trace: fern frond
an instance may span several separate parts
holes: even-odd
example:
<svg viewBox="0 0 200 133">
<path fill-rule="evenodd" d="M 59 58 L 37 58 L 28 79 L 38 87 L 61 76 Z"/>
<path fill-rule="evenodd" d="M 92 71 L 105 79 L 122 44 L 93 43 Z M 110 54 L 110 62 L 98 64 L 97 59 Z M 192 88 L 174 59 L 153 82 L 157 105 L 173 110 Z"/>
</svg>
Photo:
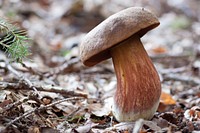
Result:
<svg viewBox="0 0 200 133">
<path fill-rule="evenodd" d="M 3 49 L 5 49 L 5 51 L 12 60 L 13 61 L 21 62 L 24 58 L 29 55 L 28 46 L 27 46 L 29 39 L 25 30 L 21 30 L 17 27 L 8 22 L 4 20 L 0 19 L 0 35 L 1 33 L 0 40 L 0 44 Z"/>
</svg>

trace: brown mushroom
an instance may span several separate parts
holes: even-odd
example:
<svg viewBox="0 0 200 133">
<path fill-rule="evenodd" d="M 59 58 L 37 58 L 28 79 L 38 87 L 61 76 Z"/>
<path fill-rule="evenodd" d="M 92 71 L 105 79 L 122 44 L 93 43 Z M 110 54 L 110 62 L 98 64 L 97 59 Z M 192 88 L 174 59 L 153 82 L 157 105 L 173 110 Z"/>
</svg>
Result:
<svg viewBox="0 0 200 133">
<path fill-rule="evenodd" d="M 132 121 L 136 120 L 140 118 L 148 119 L 152 118 L 154 114 L 157 109 L 161 92 L 161 85 L 158 74 L 152 62 L 144 48 L 142 43 L 140 40 L 141 37 L 150 30 L 158 26 L 159 22 L 156 16 L 155 16 L 149 11 L 143 8 L 139 7 L 132 7 L 121 11 L 111 16 L 105 20 L 88 33 L 83 40 L 80 46 L 80 54 L 81 60 L 85 66 L 92 66 L 108 58 L 112 57 L 117 78 L 117 89 L 114 98 L 113 113 L 115 117 L 118 121 Z"/>
</svg>

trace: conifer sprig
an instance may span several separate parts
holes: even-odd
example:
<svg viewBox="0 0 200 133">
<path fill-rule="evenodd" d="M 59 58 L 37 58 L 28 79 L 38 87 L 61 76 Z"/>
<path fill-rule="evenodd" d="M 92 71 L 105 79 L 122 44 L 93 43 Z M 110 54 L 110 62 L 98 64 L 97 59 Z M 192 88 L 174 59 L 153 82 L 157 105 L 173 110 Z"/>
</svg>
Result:
<svg viewBox="0 0 200 133">
<path fill-rule="evenodd" d="M 11 61 L 22 62 L 22 60 L 28 56 L 30 54 L 28 50 L 28 45 L 27 45 L 29 40 L 30 40 L 27 35 L 26 31 L 24 30 L 19 29 L 18 27 L 12 24 L 7 21 L 0 18 L 0 43 L 1 47 L 11 59 Z"/>
</svg>

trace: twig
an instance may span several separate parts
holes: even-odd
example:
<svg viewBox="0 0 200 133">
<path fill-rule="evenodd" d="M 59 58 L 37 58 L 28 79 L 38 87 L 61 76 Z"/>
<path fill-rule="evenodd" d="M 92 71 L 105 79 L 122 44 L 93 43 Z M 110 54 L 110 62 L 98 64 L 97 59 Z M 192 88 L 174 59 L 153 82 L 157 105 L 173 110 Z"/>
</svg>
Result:
<svg viewBox="0 0 200 133">
<path fill-rule="evenodd" d="M 69 118 L 74 116 L 81 108 L 79 107 L 73 111 L 68 115 L 64 118 L 65 120 L 69 119 Z"/>
<path fill-rule="evenodd" d="M 155 55 L 157 56 L 153 55 L 150 56 L 152 60 L 158 60 L 162 59 L 163 61 L 163 58 L 168 59 L 172 58 L 175 59 L 181 59 L 179 58 L 183 59 L 187 59 L 192 55 L 188 54 L 176 55 L 166 54 L 163 54 L 159 55 Z"/>
<path fill-rule="evenodd" d="M 41 76 L 42 78 L 43 74 L 40 72 L 35 70 L 31 67 L 26 65 L 26 64 L 22 62 L 21 65 L 28 70 L 28 72 L 32 73 L 32 74 Z"/>
<path fill-rule="evenodd" d="M 77 100 L 81 100 L 84 98 L 82 97 L 73 97 L 71 98 L 63 99 L 50 104 L 45 106 L 41 106 L 37 108 L 35 108 L 26 112 L 21 116 L 17 117 L 13 120 L 8 123 L 6 127 L 7 128 L 13 124 L 17 121 L 32 114 L 32 113 L 37 112 L 44 110 L 46 110 L 48 108 L 60 103 L 68 101 Z"/>
<path fill-rule="evenodd" d="M 5 112 L 9 110 L 14 107 L 15 107 L 28 100 L 28 98 L 26 97 L 16 102 L 9 104 L 5 107 L 3 108 L 3 112 Z"/>
<path fill-rule="evenodd" d="M 178 73 L 186 71 L 188 68 L 189 67 L 184 66 L 182 67 L 175 68 L 163 69 L 162 69 L 158 71 L 162 74 L 174 73 Z"/>
<path fill-rule="evenodd" d="M 178 74 L 166 74 L 168 75 L 164 75 L 164 80 L 169 80 L 167 79 L 174 80 L 185 82 L 194 84 L 199 85 L 200 85 L 200 79 L 195 77 L 187 76 L 189 75 L 185 76 Z"/>
<path fill-rule="evenodd" d="M 74 58 L 70 60 L 65 62 L 65 63 L 58 67 L 51 70 L 49 71 L 51 72 L 47 72 L 49 73 L 45 75 L 45 77 L 49 77 L 53 75 L 57 75 L 67 70 L 68 69 L 74 64 L 78 63 L 80 60 L 78 58 Z"/>
<path fill-rule="evenodd" d="M 24 81 L 28 84 L 29 88 L 33 89 L 38 95 L 39 97 L 39 94 L 37 90 L 30 81 L 31 80 L 29 80 L 26 78 L 21 74 L 17 71 L 8 63 L 7 66 L 8 70 L 11 72 L 23 81 Z"/>
<path fill-rule="evenodd" d="M 132 131 L 132 133 L 136 133 L 140 132 L 140 131 L 144 125 L 148 126 L 150 129 L 156 132 L 162 131 L 160 130 L 162 129 L 158 126 L 157 125 L 156 123 L 148 120 L 140 119 L 134 122 L 122 122 L 113 126 L 109 128 L 106 128 L 106 131 L 119 130 L 128 130 L 129 132 Z"/>
<path fill-rule="evenodd" d="M 111 127 L 105 129 L 106 132 L 118 130 L 132 130 L 134 127 L 135 126 L 135 122 L 122 122 L 120 123 L 115 125 Z"/>
<path fill-rule="evenodd" d="M 40 76 L 41 78 L 45 77 L 48 78 L 54 75 L 57 75 L 67 71 L 70 71 L 72 66 L 80 61 L 79 60 L 78 58 L 73 58 L 73 59 L 63 62 L 63 63 L 62 65 L 51 69 L 45 72 L 42 72 L 34 70 L 32 67 L 28 66 L 24 63 L 22 61 L 21 65 L 25 68 L 26 68 L 28 72 L 33 74 L 36 75 Z M 22 71 L 21 69 L 20 71 Z"/>
<path fill-rule="evenodd" d="M 10 88 L 8 87 L 11 86 L 13 88 L 15 88 L 15 86 L 19 86 L 18 83 L 14 83 L 4 82 L 0 82 L 0 89 Z"/>
<path fill-rule="evenodd" d="M 59 90 L 58 87 L 54 86 L 47 86 L 43 85 L 45 86 L 34 86 L 38 91 L 42 91 L 51 92 L 58 93 L 66 97 L 73 96 L 75 96 L 87 98 L 87 94 L 75 92 L 76 91 L 68 91 L 61 88 Z M 6 82 L 0 82 L 0 90 L 3 89 L 15 89 L 28 90 L 30 89 L 29 86 L 28 86 L 23 82 L 12 83 Z"/>
</svg>

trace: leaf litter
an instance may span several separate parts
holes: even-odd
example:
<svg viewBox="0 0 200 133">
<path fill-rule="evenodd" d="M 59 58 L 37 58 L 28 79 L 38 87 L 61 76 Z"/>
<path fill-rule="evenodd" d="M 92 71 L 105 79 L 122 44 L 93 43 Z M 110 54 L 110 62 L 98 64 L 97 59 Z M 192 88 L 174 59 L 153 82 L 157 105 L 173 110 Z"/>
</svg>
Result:
<svg viewBox="0 0 200 133">
<path fill-rule="evenodd" d="M 33 53 L 30 56 L 31 60 L 27 60 L 22 64 L 14 63 L 10 64 L 2 51 L 0 54 L 0 132 L 27 133 L 68 132 L 80 133 L 89 132 L 131 132 L 135 133 L 160 132 L 196 132 L 200 131 L 200 78 L 200 66 L 199 64 L 200 56 L 199 32 L 200 26 L 199 22 L 200 18 L 199 1 L 156 1 L 151 0 L 147 2 L 143 0 L 135 3 L 130 0 L 126 2 L 114 1 L 98 0 L 61 0 L 57 1 L 43 0 L 34 1 L 26 0 L 17 0 L 0 3 L 3 5 L 0 12 L 2 16 L 14 21 L 27 30 L 28 34 L 33 41 L 30 51 Z M 142 38 L 146 49 L 153 61 L 160 75 L 162 83 L 162 94 L 158 110 L 151 120 L 139 120 L 135 122 L 118 123 L 111 113 L 112 101 L 116 86 L 116 79 L 111 60 L 106 61 L 91 68 L 83 66 L 79 59 L 78 50 L 82 37 L 99 23 L 112 14 L 125 8 L 136 5 L 148 8 L 157 14 L 161 23 L 159 27 Z"/>
</svg>

